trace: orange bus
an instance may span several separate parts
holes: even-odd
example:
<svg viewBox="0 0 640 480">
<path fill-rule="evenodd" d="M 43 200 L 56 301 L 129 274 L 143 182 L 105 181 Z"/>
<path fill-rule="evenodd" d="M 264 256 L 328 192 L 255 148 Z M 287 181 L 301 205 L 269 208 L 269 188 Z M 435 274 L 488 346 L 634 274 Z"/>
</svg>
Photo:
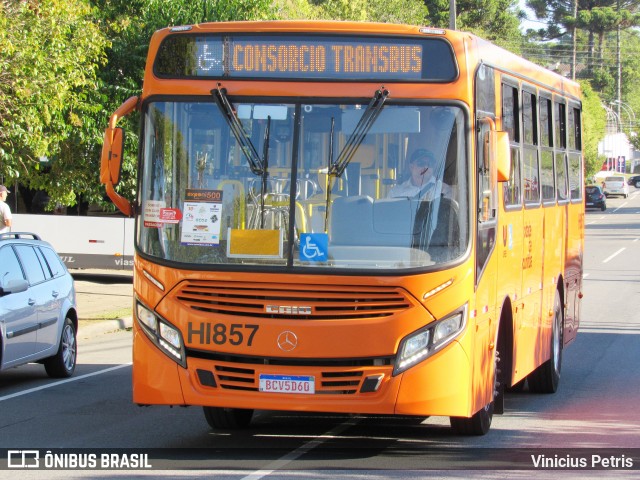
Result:
<svg viewBox="0 0 640 480">
<path fill-rule="evenodd" d="M 480 436 L 489 430 L 493 414 L 503 412 L 504 390 L 526 384 L 531 392 L 555 392 L 559 382 L 563 347 L 576 337 L 580 311 L 584 224 L 579 85 L 465 32 L 397 25 L 337 22 L 284 21 L 215 23 L 165 28 L 152 36 L 141 96 L 128 99 L 110 118 L 102 154 L 101 178 L 111 199 L 127 215 L 135 216 L 133 401 L 142 405 L 200 405 L 211 428 L 247 427 L 255 409 L 450 417 L 455 432 Z M 141 114 L 138 189 L 133 205 L 115 191 L 120 173 L 123 131 L 116 122 L 135 110 Z"/>
</svg>

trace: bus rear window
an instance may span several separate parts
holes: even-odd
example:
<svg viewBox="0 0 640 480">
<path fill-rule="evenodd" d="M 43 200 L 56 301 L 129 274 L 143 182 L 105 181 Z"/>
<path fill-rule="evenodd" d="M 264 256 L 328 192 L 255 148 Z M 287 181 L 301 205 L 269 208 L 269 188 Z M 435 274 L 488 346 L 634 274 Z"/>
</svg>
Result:
<svg viewBox="0 0 640 480">
<path fill-rule="evenodd" d="M 457 67 L 450 43 L 440 38 L 402 38 L 304 35 L 205 35 L 175 34 L 166 38 L 160 46 L 154 66 L 154 73 L 161 78 L 242 78 L 260 79 L 357 81 L 378 80 L 447 82 L 457 79 Z"/>
</svg>

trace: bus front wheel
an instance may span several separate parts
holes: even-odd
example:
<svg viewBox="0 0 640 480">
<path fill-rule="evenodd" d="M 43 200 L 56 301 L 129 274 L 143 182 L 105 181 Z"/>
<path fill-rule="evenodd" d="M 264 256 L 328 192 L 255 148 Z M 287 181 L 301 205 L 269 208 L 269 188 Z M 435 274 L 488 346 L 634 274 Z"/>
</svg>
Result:
<svg viewBox="0 0 640 480">
<path fill-rule="evenodd" d="M 479 436 L 484 435 L 489 432 L 492 420 L 494 408 L 494 403 L 493 401 L 477 412 L 470 418 L 462 417 L 450 417 L 450 424 L 455 434 L 462 435 L 474 435 Z"/>
<path fill-rule="evenodd" d="M 218 407 L 203 407 L 204 415 L 208 424 L 213 428 L 218 429 L 235 429 L 247 427 L 250 423 L 252 419 L 253 413 L 253 409 L 222 408 Z"/>
<path fill-rule="evenodd" d="M 455 434 L 468 436 L 472 435 L 479 436 L 487 434 L 491 425 L 494 412 L 496 406 L 495 401 L 498 394 L 500 397 L 498 402 L 503 402 L 503 391 L 500 386 L 500 370 L 498 365 L 499 361 L 499 356 L 497 350 L 494 355 L 494 360 L 495 368 L 493 374 L 493 389 L 492 396 L 493 400 L 482 408 L 471 417 L 450 417 L 450 425 Z M 503 404 L 499 403 L 498 409 L 498 413 L 502 413 L 503 409 Z"/>
</svg>

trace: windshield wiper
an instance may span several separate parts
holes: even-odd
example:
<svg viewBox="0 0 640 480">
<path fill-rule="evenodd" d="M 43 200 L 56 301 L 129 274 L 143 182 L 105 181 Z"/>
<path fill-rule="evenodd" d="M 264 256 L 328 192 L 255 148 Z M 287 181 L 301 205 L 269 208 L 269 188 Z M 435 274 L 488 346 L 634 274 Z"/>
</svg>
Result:
<svg viewBox="0 0 640 480">
<path fill-rule="evenodd" d="M 217 87 L 211 91 L 216 103 L 241 149 L 248 160 L 251 172 L 257 175 L 265 176 L 266 171 L 263 162 L 259 156 L 255 147 L 246 133 L 241 123 L 231 105 L 226 94 L 226 89 L 222 88 L 220 83 Z"/>
<path fill-rule="evenodd" d="M 265 129 L 263 147 L 263 170 L 261 174 L 262 179 L 261 186 L 261 213 L 260 228 L 264 230 L 265 212 L 265 194 L 267 190 L 268 172 L 269 150 L 271 116 L 267 116 L 267 123 Z"/>
<path fill-rule="evenodd" d="M 330 172 L 333 165 L 333 149 L 334 139 L 335 119 L 333 116 L 331 120 L 329 142 L 329 155 L 327 171 L 327 176 L 325 190 L 326 190 L 324 227 L 324 232 L 328 232 L 328 214 L 330 205 L 331 197 L 331 191 L 333 187 Z"/>
<path fill-rule="evenodd" d="M 380 113 L 389 94 L 388 90 L 382 86 L 375 93 L 340 153 L 337 160 L 333 162 L 333 152 L 334 130 L 335 118 L 331 118 L 329 157 L 327 172 L 324 227 L 326 232 L 328 231 L 329 215 L 329 210 L 331 199 L 331 193 L 333 186 L 333 179 L 341 177 L 357 150 L 376 120 Z"/>
<path fill-rule="evenodd" d="M 336 161 L 331 163 L 330 167 L 328 172 L 330 176 L 339 177 L 341 176 L 357 150 L 379 115 L 389 94 L 388 90 L 382 86 L 375 93 L 343 148 Z"/>
</svg>

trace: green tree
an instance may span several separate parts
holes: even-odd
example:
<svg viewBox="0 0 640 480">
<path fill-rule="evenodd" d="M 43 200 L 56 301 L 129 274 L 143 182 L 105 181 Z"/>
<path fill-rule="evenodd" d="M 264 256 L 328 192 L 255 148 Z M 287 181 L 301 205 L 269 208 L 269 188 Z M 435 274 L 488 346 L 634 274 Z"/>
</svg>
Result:
<svg viewBox="0 0 640 480">
<path fill-rule="evenodd" d="M 522 12 L 517 6 L 517 0 L 468 0 L 458 3 L 459 28 L 470 31 L 501 46 L 511 45 L 522 36 L 519 28 Z M 512 48 L 513 53 L 520 53 L 517 49 Z"/>
<path fill-rule="evenodd" d="M 126 99 L 141 92 L 149 41 L 155 31 L 168 26 L 189 25 L 211 21 L 252 20 L 268 20 L 277 18 L 278 8 L 271 0 L 204 0 L 196 2 L 189 0 L 93 0 L 94 5 L 102 14 L 100 23 L 111 45 L 107 52 L 108 63 L 99 75 L 101 84 L 100 93 L 104 100 L 96 122 L 100 127 L 100 136 L 104 132 L 109 116 Z M 122 168 L 121 182 L 117 187 L 118 192 L 130 200 L 134 199 L 137 176 L 137 154 L 139 119 L 137 115 L 130 115 L 120 123 L 128 134 Z M 95 170 L 93 183 L 98 191 L 103 192 L 103 188 L 99 183 Z M 103 145 L 101 136 L 98 146 Z M 95 157 L 99 160 L 99 149 Z"/>
<path fill-rule="evenodd" d="M 46 183 L 40 174 L 41 166 L 40 158 L 45 156 L 54 162 L 66 147 L 71 132 L 86 129 L 85 112 L 93 108 L 93 101 L 84 93 L 96 89 L 96 75 L 98 67 L 105 61 L 104 52 L 107 42 L 94 20 L 92 9 L 83 0 L 43 0 L 36 2 L 23 2 L 0 0 L 0 173 L 7 184 L 21 177 L 21 183 L 33 188 L 42 188 Z M 74 197 L 74 173 L 63 177 L 51 178 L 49 183 L 55 183 L 63 201 L 72 202 Z M 80 136 L 73 139 L 85 148 L 95 143 L 95 139 Z"/>
<path fill-rule="evenodd" d="M 594 91 L 591 87 L 588 81 L 581 81 L 582 95 L 582 105 L 583 109 L 582 118 L 582 124 L 583 152 L 585 163 L 585 178 L 591 178 L 600 168 L 604 159 L 598 155 L 598 142 L 604 138 L 606 125 L 605 114 L 600 97 Z"/>
<path fill-rule="evenodd" d="M 469 31 L 479 36 L 502 46 L 509 45 L 509 49 L 518 53 L 520 40 L 522 36 L 519 29 L 520 19 L 524 14 L 518 7 L 516 0 L 460 0 L 456 2 L 457 20 L 457 29 Z M 449 28 L 449 0 L 423 0 L 428 9 L 428 23 L 434 27 Z"/>
<path fill-rule="evenodd" d="M 339 20 L 360 21 L 417 25 L 423 24 L 428 12 L 422 0 L 389 0 L 385 2 L 374 0 L 308 0 L 298 0 L 295 8 L 288 11 L 283 18 Z M 282 2 L 289 5 L 294 2 Z"/>
</svg>

